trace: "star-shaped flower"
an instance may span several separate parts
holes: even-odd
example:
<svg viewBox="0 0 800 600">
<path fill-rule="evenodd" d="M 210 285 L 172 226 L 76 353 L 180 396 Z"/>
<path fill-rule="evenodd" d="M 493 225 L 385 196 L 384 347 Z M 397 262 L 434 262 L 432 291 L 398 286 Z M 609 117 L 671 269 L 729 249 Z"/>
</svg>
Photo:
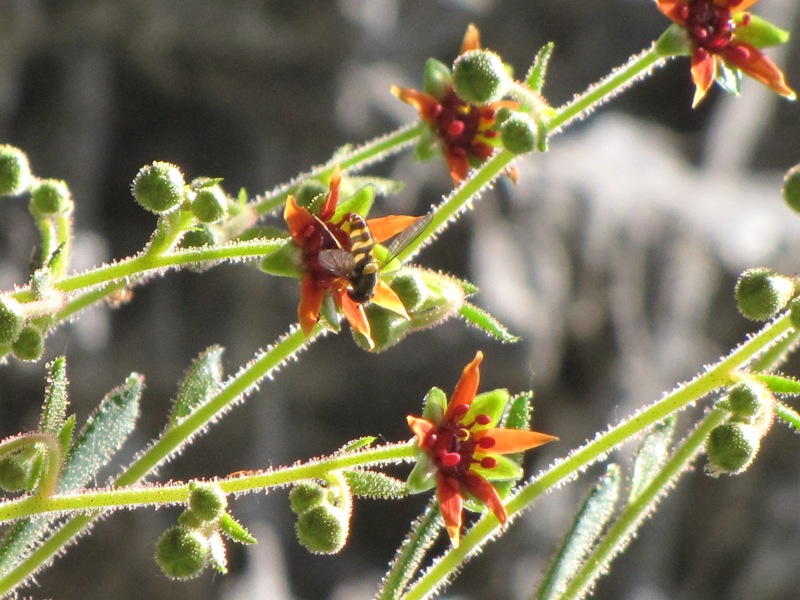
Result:
<svg viewBox="0 0 800 600">
<path fill-rule="evenodd" d="M 409 490 L 414 494 L 436 487 L 440 510 L 452 544 L 458 547 L 462 522 L 462 512 L 465 500 L 477 500 L 489 508 L 501 523 L 506 523 L 507 513 L 500 496 L 490 481 L 518 479 L 522 474 L 521 467 L 505 455 L 530 449 L 558 439 L 547 434 L 531 431 L 496 427 L 509 399 L 508 391 L 497 390 L 476 396 L 480 377 L 479 367 L 484 355 L 479 351 L 472 362 L 466 366 L 448 404 L 443 392 L 434 387 L 426 398 L 423 418 L 408 416 L 407 420 L 416 437 L 420 452 L 418 460 L 408 479 Z"/>
<path fill-rule="evenodd" d="M 691 46 L 692 60 L 691 72 L 696 88 L 693 103 L 695 107 L 702 100 L 724 66 L 740 70 L 781 95 L 793 100 L 797 95 L 787 84 L 783 74 L 776 64 L 759 49 L 754 43 L 762 32 L 780 30 L 762 20 L 756 21 L 746 10 L 759 0 L 657 0 L 658 9 L 686 31 Z M 771 40 L 760 45 L 767 45 L 777 41 Z"/>
</svg>

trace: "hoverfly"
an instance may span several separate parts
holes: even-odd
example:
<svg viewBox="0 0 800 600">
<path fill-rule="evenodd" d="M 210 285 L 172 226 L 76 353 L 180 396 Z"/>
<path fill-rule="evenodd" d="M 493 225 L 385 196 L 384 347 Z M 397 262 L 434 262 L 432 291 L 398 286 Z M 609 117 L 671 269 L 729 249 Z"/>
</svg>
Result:
<svg viewBox="0 0 800 600">
<path fill-rule="evenodd" d="M 425 215 L 397 234 L 387 248 L 387 256 L 380 264 L 374 254 L 375 242 L 364 219 L 356 213 L 349 213 L 344 220 L 349 223 L 349 232 L 350 250 L 345 250 L 331 233 L 330 237 L 336 242 L 337 247 L 321 251 L 318 258 L 320 266 L 332 274 L 345 279 L 349 282 L 347 293 L 351 300 L 360 304 L 366 303 L 374 296 L 380 270 L 421 234 L 432 218 L 432 214 Z"/>
</svg>

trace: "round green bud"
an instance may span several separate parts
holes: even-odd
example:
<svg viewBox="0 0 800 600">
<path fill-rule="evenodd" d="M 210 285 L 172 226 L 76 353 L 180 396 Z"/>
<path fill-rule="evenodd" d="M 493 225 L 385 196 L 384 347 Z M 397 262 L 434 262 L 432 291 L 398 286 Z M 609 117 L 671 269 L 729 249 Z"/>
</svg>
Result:
<svg viewBox="0 0 800 600">
<path fill-rule="evenodd" d="M 24 323 L 24 312 L 21 304 L 16 300 L 7 296 L 6 298 L 0 298 L 0 345 L 10 345 L 15 341 L 23 329 Z"/>
<path fill-rule="evenodd" d="M 218 186 L 213 186 L 200 189 L 197 193 L 191 205 L 192 214 L 202 223 L 212 223 L 220 220 L 227 214 L 227 199 L 222 189 Z"/>
<path fill-rule="evenodd" d="M 14 492 L 23 491 L 29 489 L 36 461 L 29 456 L 24 456 L 17 454 L 0 458 L 0 488 L 9 492 Z"/>
<path fill-rule="evenodd" d="M 0 195 L 17 195 L 23 192 L 27 189 L 31 182 L 32 177 L 29 162 L 26 154 L 16 147 L 8 145 L 0 145 Z"/>
<path fill-rule="evenodd" d="M 744 317 L 756 321 L 763 321 L 768 319 L 784 308 L 792 298 L 795 291 L 795 286 L 793 280 L 776 274 L 766 268 L 758 268 L 745 271 L 739 278 L 735 290 L 735 294 L 739 310 Z"/>
<path fill-rule="evenodd" d="M 434 58 L 430 58 L 425 62 L 424 79 L 424 84 L 423 88 L 424 92 L 438 99 L 443 99 L 453 84 L 452 74 L 449 68 L 445 64 Z"/>
<path fill-rule="evenodd" d="M 796 212 L 800 213 L 800 164 L 796 165 L 787 172 L 785 176 L 782 191 L 784 200 L 790 208 Z"/>
<path fill-rule="evenodd" d="M 74 204 L 71 198 L 69 189 L 65 182 L 57 180 L 50 179 L 38 182 L 33 188 L 29 206 L 29 211 L 33 217 L 39 220 L 61 214 L 65 215 L 71 213 L 74 207 Z"/>
<path fill-rule="evenodd" d="M 299 515 L 310 509 L 320 505 L 327 501 L 327 489 L 319 483 L 313 482 L 301 482 L 293 487 L 289 495 L 290 507 L 294 513 Z"/>
<path fill-rule="evenodd" d="M 186 509 L 178 516 L 178 523 L 183 526 L 190 529 L 201 529 L 206 523 L 206 521 L 198 516 L 195 512 L 190 509 Z"/>
<path fill-rule="evenodd" d="M 536 127 L 529 116 L 521 113 L 516 113 L 505 119 L 500 129 L 501 141 L 506 150 L 515 154 L 524 154 L 532 151 L 536 148 L 537 142 L 537 134 Z"/>
<path fill-rule="evenodd" d="M 742 419 L 749 419 L 756 416 L 763 408 L 766 404 L 770 404 L 770 391 L 763 385 L 758 382 L 749 380 L 737 383 L 728 390 L 727 399 L 731 411 L 735 417 Z"/>
<path fill-rule="evenodd" d="M 192 483 L 189 501 L 189 509 L 200 519 L 207 522 L 211 522 L 219 519 L 225 512 L 227 505 L 227 496 L 217 485 L 202 483 Z"/>
<path fill-rule="evenodd" d="M 712 430 L 706 442 L 706 451 L 709 461 L 707 471 L 714 476 L 721 474 L 737 474 L 743 472 L 753 461 L 760 447 L 760 435 L 756 428 L 749 424 L 733 421 L 718 426 Z"/>
<path fill-rule="evenodd" d="M 216 244 L 216 238 L 212 229 L 205 225 L 203 226 L 191 229 L 184 234 L 179 245 L 180 248 L 193 248 Z"/>
<path fill-rule="evenodd" d="M 133 192 L 135 199 L 141 206 L 150 211 L 157 214 L 170 212 L 178 207 L 185 200 L 185 183 L 183 175 L 178 167 L 169 163 L 157 161 L 140 169 L 133 182 Z"/>
<path fill-rule="evenodd" d="M 325 554 L 333 554 L 339 552 L 345 545 L 349 532 L 349 515 L 347 511 L 327 504 L 322 504 L 306 511 L 299 515 L 295 528 L 299 542 L 312 553 Z"/>
<path fill-rule="evenodd" d="M 490 104 L 501 99 L 507 91 L 511 81 L 501 58 L 491 51 L 477 49 L 468 51 L 457 58 L 453 68 L 453 77 L 455 90 L 459 97 L 466 102 L 478 105 Z"/>
<path fill-rule="evenodd" d="M 171 578 L 184 580 L 198 577 L 208 563 L 210 556 L 210 545 L 208 539 L 197 530 L 188 528 L 181 525 L 175 525 L 166 530 L 157 540 L 155 559 L 164 574 Z"/>
<path fill-rule="evenodd" d="M 39 327 L 29 324 L 24 327 L 17 338 L 12 344 L 12 351 L 15 357 L 19 360 L 33 362 L 37 361 L 42 357 L 44 350 L 44 342 L 45 336 Z"/>
</svg>

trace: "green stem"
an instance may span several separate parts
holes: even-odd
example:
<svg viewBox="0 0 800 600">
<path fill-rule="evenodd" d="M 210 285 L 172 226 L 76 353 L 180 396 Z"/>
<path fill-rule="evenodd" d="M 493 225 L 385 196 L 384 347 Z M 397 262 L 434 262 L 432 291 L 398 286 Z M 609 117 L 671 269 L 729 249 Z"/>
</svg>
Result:
<svg viewBox="0 0 800 600">
<path fill-rule="evenodd" d="M 779 401 L 775 403 L 775 412 L 776 416 L 791 427 L 796 431 L 800 431 L 800 415 L 792 408 Z"/>
<path fill-rule="evenodd" d="M 519 513 L 530 506 L 541 494 L 568 480 L 572 479 L 589 465 L 597 461 L 628 440 L 635 437 L 657 422 L 697 401 L 714 390 L 734 383 L 733 372 L 755 358 L 789 332 L 792 326 L 787 314 L 763 328 L 758 334 L 711 368 L 650 406 L 639 411 L 577 450 L 532 481 L 523 486 L 506 504 L 507 511 L 510 517 Z M 500 524 L 491 513 L 483 517 L 464 535 L 458 548 L 450 549 L 411 587 L 404 598 L 410 600 L 426 597 L 446 581 L 472 556 L 476 555 L 479 548 L 497 535 Z"/>
</svg>

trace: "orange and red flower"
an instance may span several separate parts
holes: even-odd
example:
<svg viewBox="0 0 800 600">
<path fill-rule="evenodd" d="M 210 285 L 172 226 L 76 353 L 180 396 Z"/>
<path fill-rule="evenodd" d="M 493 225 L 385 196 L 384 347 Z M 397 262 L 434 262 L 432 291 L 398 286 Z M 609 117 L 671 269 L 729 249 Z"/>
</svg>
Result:
<svg viewBox="0 0 800 600">
<path fill-rule="evenodd" d="M 450 79 L 449 69 L 437 61 L 428 64 L 441 67 L 439 75 L 435 85 L 427 86 L 425 91 L 419 91 L 415 89 L 392 86 L 392 93 L 400 99 L 416 108 L 421 119 L 430 125 L 433 134 L 440 144 L 453 180 L 457 184 L 465 179 L 470 168 L 478 165 L 490 156 L 499 142 L 499 133 L 496 127 L 496 111 L 502 107 L 517 108 L 517 103 L 510 101 L 501 101 L 484 106 L 476 106 L 464 101 L 458 97 Z M 463 41 L 460 54 L 481 48 L 479 30 L 473 25 L 469 25 Z"/>
<path fill-rule="evenodd" d="M 483 357 L 479 351 L 472 362 L 466 366 L 449 402 L 437 387 L 427 395 L 423 418 L 408 416 L 407 420 L 416 437 L 420 452 L 417 464 L 408 478 L 409 491 L 416 493 L 436 487 L 440 510 L 452 544 L 458 547 L 462 522 L 462 512 L 465 500 L 477 500 L 489 508 L 500 522 L 506 524 L 507 514 L 500 496 L 490 481 L 518 479 L 522 474 L 521 467 L 511 459 L 502 455 L 520 452 L 556 440 L 553 436 L 528 430 L 508 429 L 496 427 L 509 399 L 508 391 L 497 390 L 476 396 L 480 377 L 479 367 Z"/>
<path fill-rule="evenodd" d="M 722 64 L 740 70 L 768 87 L 777 93 L 793 100 L 797 95 L 786 83 L 784 75 L 776 64 L 753 44 L 743 39 L 746 35 L 740 34 L 751 25 L 751 15 L 744 11 L 759 0 L 657 0 L 658 9 L 687 32 L 691 45 L 692 57 L 692 78 L 696 86 L 693 107 L 701 101 L 719 74 Z"/>
<path fill-rule="evenodd" d="M 316 216 L 307 208 L 298 205 L 294 197 L 289 195 L 286 204 L 284 214 L 293 242 L 301 250 L 302 268 L 301 289 L 298 316 L 301 328 L 307 336 L 318 321 L 325 296 L 329 294 L 353 328 L 367 339 L 369 346 L 373 346 L 369 323 L 365 315 L 363 303 L 353 300 L 348 292 L 350 280 L 332 272 L 320 263 L 320 252 L 339 248 L 348 252 L 352 249 L 349 231 L 351 213 L 336 215 L 341 177 L 338 167 L 331 176 L 328 193 Z M 365 221 L 374 241 L 379 243 L 399 233 L 415 222 L 419 218 L 407 216 L 389 216 Z M 379 279 L 371 302 L 407 317 L 404 305 L 391 288 L 384 281 Z"/>
</svg>

